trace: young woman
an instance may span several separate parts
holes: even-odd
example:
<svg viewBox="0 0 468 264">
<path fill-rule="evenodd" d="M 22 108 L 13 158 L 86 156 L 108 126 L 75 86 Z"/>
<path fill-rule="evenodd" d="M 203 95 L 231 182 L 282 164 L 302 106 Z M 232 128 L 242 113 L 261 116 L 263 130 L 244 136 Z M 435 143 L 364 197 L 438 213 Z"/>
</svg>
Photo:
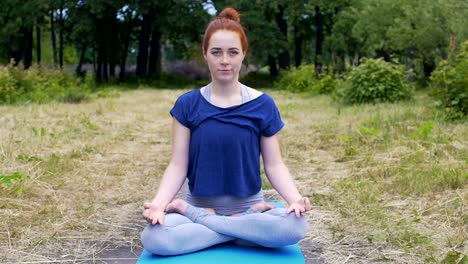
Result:
<svg viewBox="0 0 468 264">
<path fill-rule="evenodd" d="M 225 8 L 220 15 L 209 23 L 204 36 L 203 45 L 203 53 L 211 74 L 212 82 L 206 86 L 189 92 L 179 97 L 170 113 L 173 117 L 173 152 L 171 161 L 164 174 L 155 198 L 150 203 L 145 203 L 143 216 L 150 222 L 141 235 L 142 242 L 146 250 L 159 255 L 175 255 L 189 253 L 228 241 L 233 241 L 240 244 L 270 247 L 279 247 L 295 243 L 304 237 L 308 225 L 303 213 L 311 209 L 309 199 L 300 195 L 286 166 L 281 157 L 277 133 L 284 125 L 273 99 L 268 95 L 246 86 L 238 82 L 240 69 L 248 48 L 245 32 L 240 24 L 239 13 L 231 8 Z M 264 202 L 261 188 L 260 163 L 260 155 L 262 155 L 266 174 L 273 187 L 288 203 L 288 208 L 276 208 Z M 184 182 L 186 177 L 189 181 L 189 192 L 185 200 L 172 200 Z"/>
</svg>

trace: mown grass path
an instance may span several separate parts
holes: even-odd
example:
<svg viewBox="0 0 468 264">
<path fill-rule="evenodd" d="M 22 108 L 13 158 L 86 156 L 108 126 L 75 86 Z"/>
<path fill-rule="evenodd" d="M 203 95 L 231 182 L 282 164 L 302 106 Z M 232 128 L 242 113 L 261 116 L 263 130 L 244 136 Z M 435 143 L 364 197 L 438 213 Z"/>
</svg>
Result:
<svg viewBox="0 0 468 264">
<path fill-rule="evenodd" d="M 281 134 L 283 155 L 302 193 L 311 197 L 314 205 L 309 215 L 310 231 L 301 245 L 309 263 L 350 263 L 413 263 L 436 262 L 445 258 L 460 259 L 467 254 L 467 220 L 466 199 L 468 195 L 467 144 L 467 123 L 447 123 L 439 120 L 424 94 L 419 95 L 416 101 L 396 104 L 339 107 L 328 97 L 313 97 L 276 91 L 266 91 L 276 99 L 286 125 Z M 0 263 L 67 261 L 80 263 L 131 262 L 140 249 L 139 234 L 146 223 L 141 216 L 142 203 L 152 198 L 171 154 L 171 118 L 168 112 L 178 96 L 187 90 L 141 90 L 120 92 L 120 96 L 112 96 L 77 105 L 52 103 L 43 105 L 0 106 L 0 172 L 7 176 L 19 171 L 22 178 L 8 188 L 0 186 Z M 278 200 L 273 191 L 265 190 L 268 196 Z M 116 248 L 119 252 L 115 260 L 109 260 Z"/>
</svg>

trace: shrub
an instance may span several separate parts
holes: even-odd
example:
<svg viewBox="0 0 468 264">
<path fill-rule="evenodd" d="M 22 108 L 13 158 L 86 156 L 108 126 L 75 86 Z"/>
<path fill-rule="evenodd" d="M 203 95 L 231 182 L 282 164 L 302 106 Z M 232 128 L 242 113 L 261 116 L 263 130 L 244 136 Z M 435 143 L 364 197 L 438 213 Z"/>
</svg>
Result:
<svg viewBox="0 0 468 264">
<path fill-rule="evenodd" d="M 294 68 L 287 72 L 282 74 L 281 75 L 278 81 L 274 83 L 274 87 L 280 89 L 284 89 L 293 92 L 303 92 L 307 91 L 311 89 L 315 82 L 315 70 L 313 65 L 305 65 L 298 68 Z"/>
<path fill-rule="evenodd" d="M 15 103 L 21 93 L 20 89 L 19 88 L 19 83 L 15 75 L 12 71 L 13 71 L 11 67 L 1 67 L 0 70 L 0 103 Z"/>
<path fill-rule="evenodd" d="M 53 70 L 41 67 L 33 66 L 27 70 L 23 70 L 19 67 L 14 67 L 10 65 L 6 67 L 0 67 L 0 104 L 5 103 L 9 104 L 21 101 L 40 103 L 44 103 L 53 100 L 58 100 L 64 102 L 71 102 L 75 103 L 87 99 L 87 94 L 92 86 L 90 81 L 85 80 L 80 83 L 79 79 L 75 78 L 73 74 L 69 72 L 58 70 Z"/>
<path fill-rule="evenodd" d="M 257 72 L 249 72 L 248 74 L 240 78 L 240 82 L 250 87 L 257 88 L 271 88 L 273 85 L 274 81 L 274 77 L 273 77 L 269 74 Z"/>
<path fill-rule="evenodd" d="M 349 74 L 343 90 L 339 92 L 340 96 L 344 102 L 352 104 L 357 103 L 369 103 L 394 102 L 401 100 L 412 98 L 412 90 L 409 86 L 404 74 L 404 70 L 399 66 L 386 62 L 381 59 L 365 59 L 361 62 L 360 66 L 352 70 Z"/>
<path fill-rule="evenodd" d="M 324 68 L 319 76 L 319 78 L 315 83 L 311 89 L 315 92 L 313 93 L 324 94 L 330 94 L 334 92 L 337 88 L 340 83 L 339 79 L 336 78 L 333 71 L 333 68 L 329 67 L 330 68 Z"/>
<path fill-rule="evenodd" d="M 336 88 L 339 84 L 339 80 L 335 78 L 332 68 L 325 67 L 322 71 L 317 78 L 315 72 L 315 65 L 304 65 L 297 68 L 295 68 L 281 75 L 278 81 L 274 83 L 275 88 L 287 90 L 293 92 L 307 92 L 315 95 L 318 94 L 329 94 L 336 90 Z"/>
<path fill-rule="evenodd" d="M 448 119 L 460 119 L 467 116 L 468 108 L 468 41 L 465 41 L 462 45 L 458 54 L 453 59 L 449 59 L 441 62 L 431 76 L 431 87 L 435 89 L 435 97 L 438 98 L 437 105 L 444 110 Z"/>
</svg>

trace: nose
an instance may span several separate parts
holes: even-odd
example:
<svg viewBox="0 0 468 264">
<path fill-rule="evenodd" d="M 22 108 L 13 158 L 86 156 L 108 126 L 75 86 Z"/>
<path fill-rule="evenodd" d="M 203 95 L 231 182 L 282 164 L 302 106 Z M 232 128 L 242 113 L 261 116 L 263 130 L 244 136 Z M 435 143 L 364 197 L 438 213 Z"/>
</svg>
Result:
<svg viewBox="0 0 468 264">
<path fill-rule="evenodd" d="M 229 63 L 229 58 L 228 54 L 223 54 L 222 59 L 221 57 L 221 62 L 222 64 L 226 64 Z"/>
</svg>

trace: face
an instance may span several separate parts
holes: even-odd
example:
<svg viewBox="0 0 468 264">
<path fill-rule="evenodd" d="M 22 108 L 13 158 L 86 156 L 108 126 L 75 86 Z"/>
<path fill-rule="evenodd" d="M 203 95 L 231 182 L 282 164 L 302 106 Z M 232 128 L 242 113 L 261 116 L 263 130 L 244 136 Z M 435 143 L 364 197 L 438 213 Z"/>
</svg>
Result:
<svg viewBox="0 0 468 264">
<path fill-rule="evenodd" d="M 209 68 L 213 81 L 222 82 L 228 82 L 237 81 L 239 77 L 239 72 L 241 68 L 243 60 L 245 56 L 242 50 L 241 42 L 238 34 L 232 31 L 224 30 L 219 30 L 211 35 L 208 47 L 204 56 Z"/>
</svg>

